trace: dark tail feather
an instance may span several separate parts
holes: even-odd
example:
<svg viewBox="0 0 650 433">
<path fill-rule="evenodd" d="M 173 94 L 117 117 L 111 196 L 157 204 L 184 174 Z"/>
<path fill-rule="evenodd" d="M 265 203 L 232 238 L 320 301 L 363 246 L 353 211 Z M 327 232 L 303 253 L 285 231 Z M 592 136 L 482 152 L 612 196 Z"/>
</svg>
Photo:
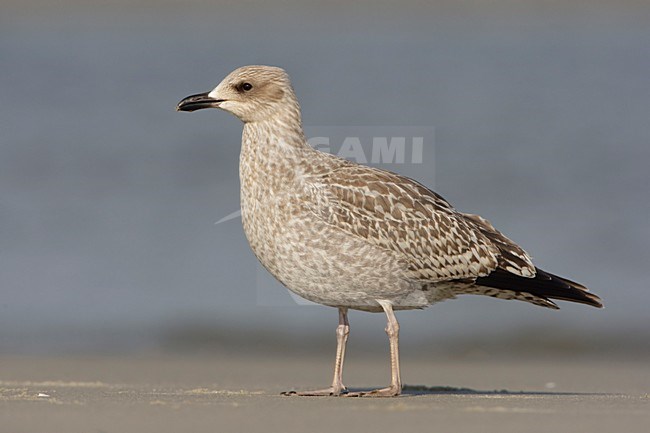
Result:
<svg viewBox="0 0 650 433">
<path fill-rule="evenodd" d="M 580 284 L 546 272 L 536 267 L 536 274 L 535 278 L 529 278 L 518 276 L 502 269 L 497 269 L 487 276 L 477 278 L 476 285 L 520 292 L 526 292 L 538 297 L 545 299 L 554 299 L 581 303 L 593 306 L 599 308 L 603 307 L 601 300 L 597 295 L 588 292 L 587 288 Z"/>
</svg>

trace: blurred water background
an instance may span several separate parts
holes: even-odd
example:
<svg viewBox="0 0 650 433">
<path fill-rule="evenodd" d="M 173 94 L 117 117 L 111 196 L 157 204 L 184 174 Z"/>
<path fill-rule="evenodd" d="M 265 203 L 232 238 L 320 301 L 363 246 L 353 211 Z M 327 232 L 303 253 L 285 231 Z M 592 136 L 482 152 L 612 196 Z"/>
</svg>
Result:
<svg viewBox="0 0 650 433">
<path fill-rule="evenodd" d="M 462 211 L 479 213 L 533 254 L 538 266 L 587 284 L 605 300 L 605 311 L 564 303 L 559 313 L 520 303 L 468 296 L 420 311 L 399 313 L 405 345 L 430 351 L 459 341 L 506 350 L 509 344 L 529 350 L 545 342 L 570 350 L 587 347 L 610 352 L 645 347 L 650 335 L 648 272 L 650 265 L 650 5 L 645 2 L 536 1 L 349 3 L 163 1 L 9 1 L 0 6 L 0 353 L 26 353 L 85 351 L 125 351 L 161 348 L 237 348 L 252 350 L 289 344 L 307 349 L 322 341 L 333 346 L 337 312 L 331 308 L 295 305 L 284 289 L 263 274 L 248 247 L 238 219 L 215 225 L 217 220 L 238 209 L 238 160 L 241 123 L 223 112 L 175 113 L 174 106 L 182 97 L 211 89 L 230 70 L 245 64 L 273 64 L 288 69 L 302 104 L 304 124 L 331 127 L 410 125 L 435 128 L 435 143 L 424 149 L 424 163 L 386 166 L 433 187 Z M 383 341 L 384 316 L 352 312 L 352 344 Z"/>
</svg>

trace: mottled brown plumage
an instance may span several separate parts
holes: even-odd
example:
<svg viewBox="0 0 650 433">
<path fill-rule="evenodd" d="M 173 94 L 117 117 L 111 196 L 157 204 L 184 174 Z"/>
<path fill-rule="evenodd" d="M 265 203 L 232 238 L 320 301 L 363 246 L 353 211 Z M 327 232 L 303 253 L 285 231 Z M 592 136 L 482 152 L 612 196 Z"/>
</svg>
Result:
<svg viewBox="0 0 650 433">
<path fill-rule="evenodd" d="M 302 130 L 300 108 L 287 75 L 282 69 L 268 66 L 247 66 L 233 71 L 211 92 L 188 97 L 179 103 L 178 109 L 184 111 L 215 107 L 231 112 L 244 122 L 240 163 L 242 225 L 253 252 L 265 268 L 290 290 L 311 301 L 339 308 L 337 363 L 332 387 L 306 395 L 341 394 L 345 389 L 340 378 L 348 329 L 347 308 L 386 312 L 388 319 L 387 331 L 391 340 L 391 362 L 393 374 L 390 387 L 365 394 L 374 395 L 398 395 L 401 388 L 397 350 L 398 325 L 392 310 L 420 308 L 463 294 L 479 294 L 505 299 L 516 299 L 551 308 L 558 308 L 552 299 L 568 300 L 601 307 L 600 300 L 583 286 L 537 269 L 526 252 L 479 216 L 459 212 L 440 196 L 412 179 L 387 171 L 361 165 L 315 150 L 307 144 Z"/>
</svg>

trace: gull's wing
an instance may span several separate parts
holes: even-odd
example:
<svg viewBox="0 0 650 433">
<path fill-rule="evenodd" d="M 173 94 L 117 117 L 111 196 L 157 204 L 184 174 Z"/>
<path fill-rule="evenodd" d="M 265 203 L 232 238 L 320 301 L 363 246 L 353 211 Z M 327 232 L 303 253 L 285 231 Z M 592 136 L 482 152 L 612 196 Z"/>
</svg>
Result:
<svg viewBox="0 0 650 433">
<path fill-rule="evenodd" d="M 470 279 L 486 276 L 499 267 L 520 277 L 534 277 L 535 269 L 528 255 L 519 247 L 499 232 L 486 220 L 477 216 L 460 213 L 439 195 L 413 180 L 390 172 L 370 167 L 350 164 L 343 164 L 333 170 L 321 173 L 309 192 L 312 196 L 309 201 L 312 211 L 329 224 L 380 247 L 398 254 L 406 263 L 413 279 L 432 282 L 449 280 Z"/>
</svg>

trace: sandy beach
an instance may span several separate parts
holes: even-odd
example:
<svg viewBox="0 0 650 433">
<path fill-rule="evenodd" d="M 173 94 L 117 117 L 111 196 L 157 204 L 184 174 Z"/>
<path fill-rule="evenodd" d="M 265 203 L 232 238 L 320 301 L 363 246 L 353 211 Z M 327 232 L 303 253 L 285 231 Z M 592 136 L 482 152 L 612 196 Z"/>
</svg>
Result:
<svg viewBox="0 0 650 433">
<path fill-rule="evenodd" d="M 3 432 L 106 432 L 254 431 L 316 432 L 340 429 L 359 431 L 410 431 L 425 428 L 429 431 L 533 432 L 538 431 L 606 432 L 645 432 L 650 422 L 650 376 L 646 362 L 573 359 L 521 360 L 476 359 L 435 361 L 424 358 L 403 360 L 406 386 L 404 395 L 394 399 L 285 397 L 278 394 L 283 390 L 323 386 L 331 378 L 329 357 L 241 355 L 173 355 L 65 357 L 0 357 L 0 418 Z M 384 385 L 388 372 L 384 356 L 357 356 L 350 360 L 346 373 L 347 385 L 354 389 Z"/>
</svg>

